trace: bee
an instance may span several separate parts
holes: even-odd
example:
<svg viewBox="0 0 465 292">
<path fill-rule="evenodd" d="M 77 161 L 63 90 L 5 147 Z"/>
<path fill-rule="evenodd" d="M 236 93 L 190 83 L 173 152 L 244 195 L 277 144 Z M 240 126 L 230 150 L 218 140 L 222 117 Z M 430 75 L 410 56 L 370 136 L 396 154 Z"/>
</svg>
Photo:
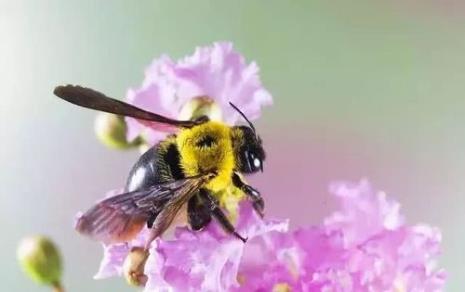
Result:
<svg viewBox="0 0 465 292">
<path fill-rule="evenodd" d="M 248 125 L 230 126 L 218 121 L 211 121 L 207 116 L 185 121 L 175 120 L 139 108 L 110 97 L 91 89 L 79 86 L 68 85 L 55 87 L 54 94 L 58 97 L 78 106 L 134 118 L 140 123 L 162 131 L 172 132 L 168 137 L 147 150 L 138 160 L 130 171 L 123 193 L 102 200 L 81 215 L 76 224 L 76 230 L 80 233 L 105 243 L 127 242 L 133 238 L 146 226 L 150 229 L 150 234 L 146 247 L 156 238 L 163 234 L 183 207 L 187 205 L 187 221 L 192 230 L 197 231 L 209 224 L 213 218 L 218 221 L 225 231 L 241 240 L 245 243 L 247 239 L 239 234 L 220 206 L 218 194 L 232 186 L 242 191 L 250 201 L 255 211 L 263 218 L 264 212 L 264 200 L 257 190 L 243 181 L 242 175 L 263 171 L 265 153 L 262 142 L 253 125 L 241 111 L 234 104 L 229 103 L 244 119 Z"/>
</svg>

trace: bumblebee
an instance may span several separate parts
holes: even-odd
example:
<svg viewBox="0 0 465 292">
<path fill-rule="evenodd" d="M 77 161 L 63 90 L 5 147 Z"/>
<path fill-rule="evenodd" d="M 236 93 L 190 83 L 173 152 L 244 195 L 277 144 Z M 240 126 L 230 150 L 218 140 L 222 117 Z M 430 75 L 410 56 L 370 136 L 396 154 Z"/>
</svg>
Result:
<svg viewBox="0 0 465 292">
<path fill-rule="evenodd" d="M 146 248 L 152 240 L 163 234 L 186 203 L 188 223 L 193 230 L 197 231 L 209 224 L 212 218 L 216 219 L 225 230 L 245 243 L 247 239 L 237 233 L 234 226 L 229 220 L 220 205 L 218 194 L 231 186 L 240 189 L 251 202 L 256 212 L 263 217 L 264 207 L 264 200 L 256 189 L 244 182 L 241 175 L 263 171 L 263 163 L 265 159 L 265 153 L 262 142 L 253 125 L 247 118 L 234 104 L 229 103 L 247 122 L 248 126 L 229 126 L 221 122 L 209 120 L 206 116 L 184 121 L 175 120 L 144 110 L 110 97 L 91 89 L 78 86 L 57 86 L 54 91 L 55 95 L 75 105 L 110 113 L 134 118 L 143 124 L 159 130 L 176 132 L 144 152 L 131 169 L 123 193 L 103 200 L 92 207 L 77 220 L 76 227 L 77 231 L 94 239 L 108 243 L 126 242 L 135 237 L 145 225 L 151 232 Z"/>
</svg>

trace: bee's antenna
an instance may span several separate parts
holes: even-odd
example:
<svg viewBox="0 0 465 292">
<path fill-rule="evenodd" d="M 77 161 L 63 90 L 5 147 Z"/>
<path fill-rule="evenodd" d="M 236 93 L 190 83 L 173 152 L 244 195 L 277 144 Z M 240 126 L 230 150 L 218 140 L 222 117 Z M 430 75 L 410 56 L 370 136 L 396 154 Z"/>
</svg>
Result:
<svg viewBox="0 0 465 292">
<path fill-rule="evenodd" d="M 252 123 L 245 115 L 240 109 L 231 102 L 228 103 L 245 119 L 248 123 L 252 129 L 255 134 L 256 134 L 256 131 L 254 125 Z"/>
</svg>

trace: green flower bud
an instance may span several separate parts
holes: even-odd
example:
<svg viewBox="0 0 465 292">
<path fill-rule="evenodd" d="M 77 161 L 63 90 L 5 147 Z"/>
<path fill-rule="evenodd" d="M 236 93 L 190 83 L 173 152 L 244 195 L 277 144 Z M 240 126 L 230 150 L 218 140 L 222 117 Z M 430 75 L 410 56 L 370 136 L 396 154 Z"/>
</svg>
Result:
<svg viewBox="0 0 465 292">
<path fill-rule="evenodd" d="M 211 120 L 218 121 L 222 120 L 222 115 L 220 107 L 216 104 L 214 100 L 210 98 L 205 96 L 203 96 L 194 98 L 185 104 L 182 108 L 178 117 L 179 120 L 189 120 L 198 118 L 202 116 L 208 116 Z"/>
<path fill-rule="evenodd" d="M 147 277 L 144 273 L 145 264 L 149 255 L 148 251 L 142 248 L 138 247 L 134 247 L 127 256 L 123 264 L 123 274 L 128 284 L 135 286 L 144 286 L 147 281 Z"/>
<path fill-rule="evenodd" d="M 126 149 L 138 146 L 142 143 L 142 139 L 138 138 L 131 142 L 128 142 L 126 138 L 127 126 L 124 117 L 112 114 L 106 113 L 99 113 L 96 118 L 95 123 L 95 131 L 98 138 L 104 145 L 110 148 L 117 149 Z"/>
<path fill-rule="evenodd" d="M 60 287 L 62 272 L 62 263 L 60 254 L 58 249 L 51 240 L 43 236 L 35 236 L 23 239 L 19 245 L 17 252 L 17 256 L 20 264 L 24 272 L 34 281 L 40 284 L 50 285 L 54 287 Z"/>
</svg>

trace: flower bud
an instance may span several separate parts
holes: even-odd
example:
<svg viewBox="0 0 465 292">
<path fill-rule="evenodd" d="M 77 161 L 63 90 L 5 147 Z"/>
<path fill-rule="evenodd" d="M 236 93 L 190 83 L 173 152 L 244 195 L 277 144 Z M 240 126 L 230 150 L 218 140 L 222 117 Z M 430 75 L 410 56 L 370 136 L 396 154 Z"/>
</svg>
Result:
<svg viewBox="0 0 465 292">
<path fill-rule="evenodd" d="M 218 121 L 222 120 L 222 116 L 220 107 L 216 104 L 214 100 L 210 98 L 205 96 L 203 96 L 194 98 L 185 104 L 182 108 L 178 117 L 179 120 L 192 120 L 198 118 L 202 116 L 208 116 L 212 120 Z"/>
<path fill-rule="evenodd" d="M 147 277 L 144 273 L 145 264 L 147 259 L 149 255 L 148 251 L 140 247 L 134 247 L 127 256 L 123 264 L 123 274 L 126 280 L 130 285 L 135 286 L 144 286 L 147 281 Z"/>
<path fill-rule="evenodd" d="M 51 240 L 43 236 L 33 236 L 22 240 L 18 247 L 17 256 L 20 264 L 23 270 L 31 279 L 40 284 L 50 285 L 56 287 L 60 285 L 62 270 L 62 263 L 60 254 L 58 249 Z"/>
<path fill-rule="evenodd" d="M 104 145 L 110 148 L 117 149 L 127 149 L 133 147 L 139 146 L 141 144 L 142 140 L 138 138 L 131 142 L 127 141 L 126 134 L 127 130 L 127 126 L 124 117 L 112 114 L 106 113 L 99 113 L 96 118 L 95 123 L 95 131 L 98 138 Z"/>
</svg>

